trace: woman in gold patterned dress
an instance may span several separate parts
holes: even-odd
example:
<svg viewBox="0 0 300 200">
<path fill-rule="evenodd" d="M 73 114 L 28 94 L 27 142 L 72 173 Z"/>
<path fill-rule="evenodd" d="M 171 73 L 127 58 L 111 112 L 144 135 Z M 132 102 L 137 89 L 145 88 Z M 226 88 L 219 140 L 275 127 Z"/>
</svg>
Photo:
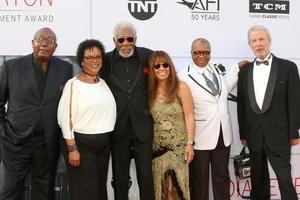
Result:
<svg viewBox="0 0 300 200">
<path fill-rule="evenodd" d="M 150 57 L 149 62 L 150 67 L 148 84 L 149 100 L 150 108 L 154 121 L 154 130 L 153 153 L 152 167 L 155 193 L 155 200 L 190 200 L 189 185 L 189 164 L 192 160 L 194 155 L 193 145 L 195 125 L 194 121 L 192 96 L 190 90 L 186 84 L 178 80 L 173 63 L 169 55 L 163 51 L 154 51 Z"/>
</svg>

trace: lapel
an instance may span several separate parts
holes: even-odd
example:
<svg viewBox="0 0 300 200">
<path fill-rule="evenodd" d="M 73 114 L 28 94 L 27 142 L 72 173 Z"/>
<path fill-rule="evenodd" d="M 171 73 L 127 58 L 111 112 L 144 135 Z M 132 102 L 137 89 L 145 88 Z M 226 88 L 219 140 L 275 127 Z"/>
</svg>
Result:
<svg viewBox="0 0 300 200">
<path fill-rule="evenodd" d="M 116 49 L 112 52 L 111 53 L 109 57 L 109 61 L 107 61 L 111 64 L 109 65 L 110 67 L 109 71 L 108 76 L 111 81 L 111 83 L 115 85 L 118 89 L 119 88 L 125 92 L 127 92 L 121 83 L 118 79 L 113 73 L 113 69 L 114 57 Z"/>
<path fill-rule="evenodd" d="M 254 62 L 251 64 L 250 65 L 248 71 L 247 82 L 248 82 L 247 86 L 248 84 L 248 93 L 250 105 L 252 109 L 256 114 L 260 114 L 260 109 L 257 104 L 255 96 L 254 88 L 253 77 L 253 72 Z"/>
<path fill-rule="evenodd" d="M 278 64 L 276 59 L 274 55 L 273 57 L 273 61 L 272 61 L 270 73 L 267 85 L 266 90 L 264 97 L 262 108 L 261 111 L 257 104 L 255 96 L 253 78 L 253 72 L 254 62 L 249 66 L 248 75 L 247 82 L 248 80 L 248 90 L 250 105 L 253 111 L 257 114 L 262 114 L 266 112 L 270 106 L 275 87 L 277 78 L 278 68 Z"/>
<path fill-rule="evenodd" d="M 44 91 L 42 99 L 42 103 L 44 103 L 50 98 L 53 96 L 57 95 L 58 90 L 59 90 L 57 86 L 57 82 L 59 81 L 59 77 L 58 75 L 60 70 L 59 65 L 55 64 L 57 63 L 57 60 L 53 58 L 52 59 L 50 63 L 46 80 Z"/>
<path fill-rule="evenodd" d="M 211 90 L 206 84 L 204 77 L 197 72 L 191 65 L 189 65 L 187 71 L 189 78 L 199 86 L 214 97 L 212 92 Z"/>
<path fill-rule="evenodd" d="M 277 79 L 278 71 L 278 63 L 274 55 L 273 57 L 269 78 L 266 90 L 262 107 L 262 113 L 266 112 L 270 106 L 271 102 L 275 87 Z"/>
<path fill-rule="evenodd" d="M 33 55 L 31 54 L 25 58 L 25 65 L 21 68 L 21 75 L 25 75 L 27 77 L 24 80 L 26 81 L 32 90 L 33 94 L 37 97 L 33 99 L 39 99 L 40 101 L 41 97 L 40 92 L 38 86 L 36 78 L 36 75 L 33 66 Z M 26 84 L 25 82 L 24 84 Z"/>
<path fill-rule="evenodd" d="M 216 65 L 214 65 L 210 67 L 213 69 L 213 70 L 217 78 L 219 86 L 219 96 L 221 96 L 222 90 L 222 81 L 221 76 L 223 75 L 220 75 L 219 70 L 218 70 Z"/>
<path fill-rule="evenodd" d="M 146 55 L 142 53 L 139 53 L 139 52 L 138 48 L 135 48 L 136 54 L 137 52 L 138 62 L 138 70 L 136 74 L 136 76 L 132 85 L 131 91 L 134 88 L 140 80 L 145 76 L 144 74 L 144 70 L 145 66 L 142 65 L 144 64 L 140 62 L 148 59 L 145 58 Z"/>
</svg>

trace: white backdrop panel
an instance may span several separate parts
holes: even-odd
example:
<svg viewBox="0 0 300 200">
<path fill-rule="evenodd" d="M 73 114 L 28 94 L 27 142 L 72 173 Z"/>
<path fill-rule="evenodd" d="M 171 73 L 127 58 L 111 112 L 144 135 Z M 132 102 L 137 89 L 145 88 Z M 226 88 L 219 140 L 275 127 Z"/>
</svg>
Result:
<svg viewBox="0 0 300 200">
<path fill-rule="evenodd" d="M 177 3 L 181 0 L 171 0 L 157 1 L 158 6 L 156 14 L 150 19 L 145 21 L 141 21 L 136 19 L 131 16 L 128 10 L 128 1 L 114 1 L 102 3 L 102 1 L 92 0 L 92 36 L 104 41 L 108 49 L 113 49 L 112 36 L 112 31 L 113 27 L 117 22 L 125 20 L 134 23 L 138 30 L 138 45 L 145 46 L 155 49 L 161 49 L 166 50 L 173 56 L 188 56 L 190 47 L 192 40 L 198 37 L 204 37 L 210 40 L 212 44 L 213 55 L 220 57 L 248 57 L 252 54 L 247 46 L 247 31 L 251 25 L 260 24 L 267 26 L 272 34 L 273 39 L 278 42 L 273 44 L 274 52 L 279 54 L 284 57 L 296 58 L 300 57 L 300 53 L 297 49 L 300 45 L 299 34 L 300 30 L 299 26 L 295 26 L 300 16 L 298 8 L 300 9 L 300 1 L 290 1 L 290 5 L 291 9 L 289 19 L 251 18 L 249 14 L 249 1 L 224 0 L 220 2 L 219 20 L 192 20 L 192 11 L 187 6 Z"/>
<path fill-rule="evenodd" d="M 33 36 L 38 29 L 46 26 L 52 28 L 57 35 L 58 42 L 58 46 L 55 53 L 59 55 L 75 55 L 76 49 L 79 42 L 86 38 L 90 38 L 90 1 L 82 0 L 65 0 L 61 1 L 57 0 L 8 0 L 4 1 L 0 1 L 0 29 L 1 33 L 0 40 L 0 55 L 24 55 L 32 52 L 31 43 Z"/>
</svg>

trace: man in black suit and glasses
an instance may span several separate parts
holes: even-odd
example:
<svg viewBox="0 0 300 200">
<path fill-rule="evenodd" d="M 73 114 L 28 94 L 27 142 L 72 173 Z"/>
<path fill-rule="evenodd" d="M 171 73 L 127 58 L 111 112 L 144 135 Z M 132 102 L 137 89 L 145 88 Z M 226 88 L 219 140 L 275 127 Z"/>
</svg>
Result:
<svg viewBox="0 0 300 200">
<path fill-rule="evenodd" d="M 49 28 L 42 28 L 36 32 L 32 41 L 33 53 L 19 58 L 7 61 L 0 69 L 0 126 L 3 126 L 3 147 L 2 156 L 4 167 L 4 182 L 0 197 L 1 200 L 19 200 L 23 199 L 24 182 L 29 170 L 31 174 L 31 200 L 50 200 L 54 199 L 54 182 L 58 155 L 59 145 L 58 140 L 61 134 L 57 121 L 57 109 L 59 101 L 64 85 L 68 79 L 72 78 L 72 65 L 57 58 L 53 54 L 57 46 L 55 33 Z M 5 105 L 7 102 L 7 111 L 5 111 Z"/>
<path fill-rule="evenodd" d="M 278 182 L 282 200 L 298 200 L 297 195 L 292 183 L 290 158 L 291 156 L 291 145 L 299 144 L 299 132 L 298 134 L 300 115 L 300 92 L 299 88 L 300 84 L 297 67 L 295 63 L 277 57 L 270 52 L 271 38 L 269 31 L 264 26 L 252 26 L 248 32 L 248 42 L 256 58 L 240 71 L 238 82 L 238 117 L 241 142 L 249 147 L 252 164 L 251 167 L 251 181 L 252 189 L 251 194 L 252 200 L 261 200 L 270 199 L 270 185 L 267 159 L 269 161 L 276 175 Z"/>
<path fill-rule="evenodd" d="M 102 75 L 109 86 L 115 98 L 117 106 L 117 119 L 114 132 L 112 138 L 112 163 L 114 182 L 114 194 L 116 200 L 123 200 L 128 199 L 128 191 L 130 155 L 131 150 L 135 160 L 137 176 L 140 194 L 140 199 L 147 200 L 154 200 L 154 195 L 152 169 L 152 152 L 153 130 L 153 120 L 148 110 L 147 91 L 147 74 L 148 58 L 152 51 L 149 49 L 135 46 L 137 40 L 135 27 L 131 23 L 125 22 L 120 22 L 115 27 L 113 40 L 116 47 L 113 51 L 107 53 L 105 60 L 105 65 L 102 70 Z"/>
</svg>

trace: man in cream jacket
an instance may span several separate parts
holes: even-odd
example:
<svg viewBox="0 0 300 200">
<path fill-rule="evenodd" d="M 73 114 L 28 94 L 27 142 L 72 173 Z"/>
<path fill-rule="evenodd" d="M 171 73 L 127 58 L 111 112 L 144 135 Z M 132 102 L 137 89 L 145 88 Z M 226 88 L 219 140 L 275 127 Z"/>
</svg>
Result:
<svg viewBox="0 0 300 200">
<path fill-rule="evenodd" d="M 194 103 L 194 111 L 196 128 L 194 146 L 195 156 L 190 166 L 190 178 L 191 200 L 209 200 L 209 168 L 211 168 L 213 194 L 215 200 L 230 200 L 230 180 L 228 167 L 230 152 L 230 146 L 232 142 L 232 131 L 227 102 L 229 91 L 236 85 L 238 78 L 239 66 L 237 65 L 233 66 L 229 72 L 224 77 L 224 73 L 214 65 L 209 63 L 211 50 L 209 41 L 203 38 L 199 38 L 194 40 L 191 47 L 191 51 L 193 62 L 179 73 L 179 78 L 188 84 L 192 92 Z M 242 66 L 244 63 L 242 62 L 238 64 Z"/>
</svg>

